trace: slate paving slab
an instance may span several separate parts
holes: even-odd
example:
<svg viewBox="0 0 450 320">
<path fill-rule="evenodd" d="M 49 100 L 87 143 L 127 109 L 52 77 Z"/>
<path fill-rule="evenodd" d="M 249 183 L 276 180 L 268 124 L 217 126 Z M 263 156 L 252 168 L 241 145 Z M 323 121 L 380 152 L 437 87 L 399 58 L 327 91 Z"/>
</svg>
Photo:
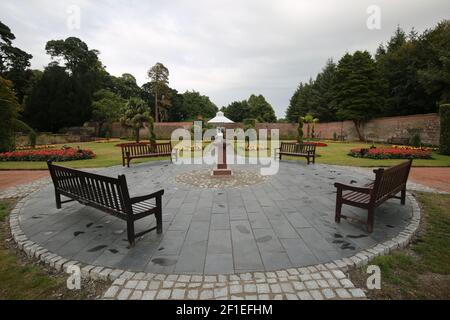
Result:
<svg viewBox="0 0 450 320">
<path fill-rule="evenodd" d="M 339 224 L 334 224 L 335 182 L 349 183 L 354 180 L 357 184 L 367 182 L 370 177 L 369 173 L 345 168 L 317 164 L 308 166 L 302 162 L 282 161 L 278 174 L 261 178 L 257 176 L 259 167 L 255 165 L 235 165 L 236 172 L 251 172 L 238 177 L 237 182 L 223 184 L 219 181 L 204 183 L 199 182 L 197 173 L 204 179 L 211 168 L 203 165 L 179 166 L 163 162 L 135 164 L 130 168 L 115 167 L 89 170 L 109 176 L 126 175 L 132 197 L 142 195 L 163 188 L 163 234 L 150 233 L 138 240 L 134 248 L 128 248 L 124 222 L 97 210 L 74 203 L 64 204 L 62 211 L 55 208 L 53 189 L 47 180 L 35 183 L 31 188 L 40 189 L 27 199 L 20 213 L 20 225 L 27 237 L 41 246 L 65 258 L 113 269 L 117 268 L 138 272 L 200 274 L 230 274 L 238 272 L 262 272 L 329 262 L 333 260 L 355 255 L 360 251 L 398 235 L 411 220 L 412 208 L 409 199 L 404 207 L 393 198 L 378 208 L 375 220 L 375 232 L 369 235 L 363 226 L 346 221 Z M 344 206 L 343 210 L 351 215 L 366 218 L 366 211 Z M 154 223 L 154 218 L 150 217 L 137 222 L 136 231 L 142 230 Z M 147 298 L 152 294 L 146 293 Z"/>
</svg>

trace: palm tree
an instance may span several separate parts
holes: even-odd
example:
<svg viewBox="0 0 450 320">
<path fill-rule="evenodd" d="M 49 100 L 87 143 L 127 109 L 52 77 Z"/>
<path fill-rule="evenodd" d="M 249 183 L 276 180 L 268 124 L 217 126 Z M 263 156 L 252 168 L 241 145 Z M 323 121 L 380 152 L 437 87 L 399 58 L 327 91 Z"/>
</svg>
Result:
<svg viewBox="0 0 450 320">
<path fill-rule="evenodd" d="M 314 134 L 315 124 L 320 121 L 319 120 L 318 118 L 314 118 L 314 116 L 313 115 L 308 113 L 303 117 L 301 117 L 301 120 L 305 123 L 307 124 L 307 139 L 314 138 Z M 311 124 L 312 126 L 312 135 L 311 132 Z"/>
</svg>

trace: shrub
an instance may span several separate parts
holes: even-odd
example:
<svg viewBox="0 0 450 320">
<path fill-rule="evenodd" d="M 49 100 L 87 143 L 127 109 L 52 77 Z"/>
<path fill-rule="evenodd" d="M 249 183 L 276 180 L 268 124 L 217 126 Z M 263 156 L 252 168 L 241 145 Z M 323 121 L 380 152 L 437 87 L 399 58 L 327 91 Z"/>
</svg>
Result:
<svg viewBox="0 0 450 320">
<path fill-rule="evenodd" d="M 149 122 L 149 141 L 153 144 L 157 143 L 156 142 L 156 136 L 154 130 L 154 121 L 153 117 L 150 117 Z"/>
<path fill-rule="evenodd" d="M 450 155 L 450 104 L 445 104 L 440 106 L 439 112 L 440 116 L 440 153 L 447 155 Z"/>
<path fill-rule="evenodd" d="M 302 143 L 303 141 L 303 135 L 304 137 L 303 128 L 303 118 L 301 117 L 299 117 L 298 122 L 298 130 L 297 141 L 298 143 Z"/>
<path fill-rule="evenodd" d="M 63 147 L 62 149 L 36 150 L 26 150 L 0 153 L 0 161 L 53 161 L 57 162 L 77 160 L 91 159 L 95 157 L 95 155 L 92 151 L 88 149 L 84 149 L 67 147 Z"/>
<path fill-rule="evenodd" d="M 243 122 L 244 126 L 244 130 L 252 129 L 256 129 L 256 125 L 257 121 L 256 119 L 244 119 Z"/>
<path fill-rule="evenodd" d="M 421 138 L 420 133 L 416 132 L 416 134 L 415 132 L 411 138 L 411 143 L 410 141 L 411 146 L 416 147 L 420 147 L 421 145 Z"/>
</svg>

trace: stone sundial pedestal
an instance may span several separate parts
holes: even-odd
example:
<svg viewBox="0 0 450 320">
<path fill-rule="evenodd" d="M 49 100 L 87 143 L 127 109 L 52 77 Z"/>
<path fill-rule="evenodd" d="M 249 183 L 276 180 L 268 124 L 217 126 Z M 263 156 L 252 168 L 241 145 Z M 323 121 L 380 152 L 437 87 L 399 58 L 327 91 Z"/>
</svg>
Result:
<svg viewBox="0 0 450 320">
<path fill-rule="evenodd" d="M 224 134 L 225 128 L 219 126 L 228 123 L 234 123 L 233 121 L 225 117 L 223 112 L 218 112 L 215 118 L 211 119 L 208 123 L 217 125 L 217 133 L 216 138 L 214 144 L 216 145 L 218 152 L 218 160 L 216 168 L 212 172 L 212 177 L 226 177 L 232 175 L 232 170 L 228 168 L 227 162 L 226 143 L 226 138 Z"/>
</svg>

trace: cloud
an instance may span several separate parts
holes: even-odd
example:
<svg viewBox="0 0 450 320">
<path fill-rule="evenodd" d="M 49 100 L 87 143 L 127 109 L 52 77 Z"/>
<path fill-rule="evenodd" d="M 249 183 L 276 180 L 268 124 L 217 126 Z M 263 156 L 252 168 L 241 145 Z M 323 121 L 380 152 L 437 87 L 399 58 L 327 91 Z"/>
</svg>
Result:
<svg viewBox="0 0 450 320">
<path fill-rule="evenodd" d="M 105 0 L 95 1 L 5 0 L 0 3 L 0 10 L 3 14 L 2 21 L 12 29 L 17 38 L 15 44 L 33 55 L 32 67 L 40 69 L 50 61 L 44 50 L 47 40 L 78 36 L 92 48 L 100 50 L 100 57 L 110 73 L 117 75 L 127 72 L 135 75 L 141 85 L 146 81 L 146 72 L 156 62 L 163 62 L 170 69 L 170 85 L 180 91 L 195 89 L 208 96 L 219 106 L 226 105 L 233 101 L 247 98 L 252 93 L 263 94 L 274 107 L 278 116 L 283 117 L 291 96 L 300 81 L 306 81 L 317 74 L 330 56 L 337 61 L 343 53 L 360 49 L 374 51 L 380 42 L 386 42 L 398 24 L 408 30 L 413 27 L 420 31 L 433 26 L 450 12 L 449 1 L 430 0 L 426 2 L 419 0 L 378 1 L 358 0 L 285 0 L 273 1 L 263 0 L 229 1 L 185 0 L 169 1 Z M 382 15 L 382 29 L 373 31 L 366 27 L 367 7 L 373 4 L 380 6 Z M 71 5 L 79 6 L 81 14 L 80 30 L 68 30 L 67 25 L 67 8 Z"/>
</svg>

